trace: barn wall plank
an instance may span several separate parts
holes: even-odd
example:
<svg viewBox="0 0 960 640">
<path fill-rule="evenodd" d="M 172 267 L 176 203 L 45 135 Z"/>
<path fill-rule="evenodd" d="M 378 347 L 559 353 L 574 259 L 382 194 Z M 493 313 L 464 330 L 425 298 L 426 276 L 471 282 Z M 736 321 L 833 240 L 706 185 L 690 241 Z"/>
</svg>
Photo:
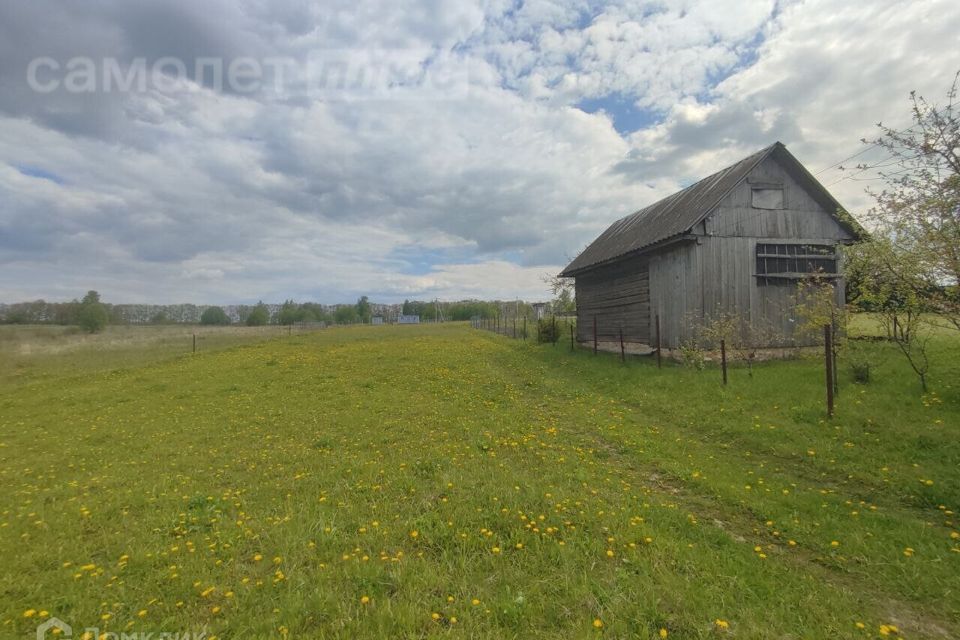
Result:
<svg viewBox="0 0 960 640">
<path fill-rule="evenodd" d="M 579 276 L 576 280 L 576 296 L 578 317 L 577 330 L 578 341 L 592 342 L 594 322 L 596 320 L 598 339 L 602 341 L 619 340 L 621 327 L 625 341 L 646 343 L 649 337 L 650 309 L 649 271 L 647 258 L 624 260 Z"/>
</svg>

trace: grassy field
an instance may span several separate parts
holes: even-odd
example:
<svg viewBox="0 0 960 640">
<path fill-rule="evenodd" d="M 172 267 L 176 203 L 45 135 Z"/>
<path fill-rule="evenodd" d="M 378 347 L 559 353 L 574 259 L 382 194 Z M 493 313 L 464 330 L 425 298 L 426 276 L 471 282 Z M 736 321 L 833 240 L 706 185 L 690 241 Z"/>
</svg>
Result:
<svg viewBox="0 0 960 640">
<path fill-rule="evenodd" d="M 300 332 L 296 328 L 273 326 L 254 327 L 236 326 L 163 325 L 159 326 L 113 325 L 96 334 L 89 334 L 76 327 L 49 325 L 22 326 L 0 324 L 0 388 L 41 379 L 107 368 L 129 367 L 155 363 L 166 359 L 179 357 L 192 352 L 195 334 L 198 351 L 205 352 L 268 339 L 291 332 Z"/>
<path fill-rule="evenodd" d="M 337 329 L 150 361 L 117 360 L 61 369 L 48 359 L 33 376 L 0 376 L 0 637 L 29 638 L 47 615 L 99 632 L 209 630 L 208 638 L 533 638 L 954 638 L 960 636 L 960 438 L 960 339 L 936 337 L 932 392 L 924 395 L 903 362 L 890 351 L 869 385 L 853 385 L 844 371 L 836 418 L 824 419 L 821 367 L 813 360 L 762 363 L 751 376 L 736 368 L 726 389 L 713 368 L 701 372 L 649 362 L 534 345 L 457 325 Z"/>
</svg>

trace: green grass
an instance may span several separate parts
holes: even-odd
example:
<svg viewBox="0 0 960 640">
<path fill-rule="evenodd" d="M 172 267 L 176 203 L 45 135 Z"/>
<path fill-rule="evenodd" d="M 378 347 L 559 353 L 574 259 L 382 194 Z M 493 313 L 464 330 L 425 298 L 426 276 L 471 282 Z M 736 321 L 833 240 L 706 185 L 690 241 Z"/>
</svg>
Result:
<svg viewBox="0 0 960 640">
<path fill-rule="evenodd" d="M 300 330 L 275 325 L 259 327 L 231 326 L 167 325 L 159 326 L 113 325 L 96 334 L 89 334 L 74 326 L 40 325 L 0 325 L 0 389 L 46 378 L 59 378 L 66 374 L 84 374 L 99 370 L 140 366 L 182 356 L 192 352 L 194 334 L 199 352 L 212 351 L 271 338 Z"/>
<path fill-rule="evenodd" d="M 31 638 L 41 612 L 100 631 L 187 631 L 205 627 L 219 638 L 423 638 L 656 638 L 664 628 L 671 638 L 876 638 L 892 624 L 907 638 L 947 638 L 960 636 L 960 544 L 954 512 L 960 502 L 959 339 L 938 335 L 934 344 L 934 391 L 926 395 L 887 344 L 870 345 L 886 354 L 870 385 L 856 386 L 843 377 L 835 419 L 823 417 L 823 372 L 815 360 L 763 363 L 753 373 L 735 368 L 726 389 L 713 368 L 702 372 L 640 360 L 526 343 L 456 325 L 338 329 L 139 364 L 0 381 L 0 552 L 0 635 Z"/>
</svg>

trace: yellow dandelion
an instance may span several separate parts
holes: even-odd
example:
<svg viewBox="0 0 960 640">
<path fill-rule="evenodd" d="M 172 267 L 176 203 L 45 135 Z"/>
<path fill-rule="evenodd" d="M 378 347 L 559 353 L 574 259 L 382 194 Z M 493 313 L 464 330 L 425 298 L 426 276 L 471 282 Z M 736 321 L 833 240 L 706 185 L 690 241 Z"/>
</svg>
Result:
<svg viewBox="0 0 960 640">
<path fill-rule="evenodd" d="M 594 628 L 599 629 L 603 628 L 604 624 L 602 620 L 599 618 L 595 618 L 592 623 Z"/>
<path fill-rule="evenodd" d="M 34 617 L 37 613 L 35 609 L 28 609 L 23 612 L 23 617 L 28 618 Z"/>
<path fill-rule="evenodd" d="M 663 639 L 667 638 L 668 636 L 668 632 L 666 628 L 661 628 L 659 631 L 659 637 Z"/>
<path fill-rule="evenodd" d="M 360 598 L 360 603 L 364 605 L 366 605 L 370 603 L 370 597 L 365 595 Z"/>
<path fill-rule="evenodd" d="M 715 619 L 714 624 L 717 629 L 726 630 L 729 628 L 729 624 L 726 620 L 720 619 Z"/>
</svg>

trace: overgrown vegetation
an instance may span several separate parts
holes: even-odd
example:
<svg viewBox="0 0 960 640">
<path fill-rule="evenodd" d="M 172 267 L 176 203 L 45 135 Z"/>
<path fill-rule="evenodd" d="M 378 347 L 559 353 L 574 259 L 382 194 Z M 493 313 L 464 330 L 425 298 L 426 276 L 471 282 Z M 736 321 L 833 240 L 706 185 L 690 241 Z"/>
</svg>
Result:
<svg viewBox="0 0 960 640">
<path fill-rule="evenodd" d="M 912 127 L 897 129 L 880 124 L 880 137 L 863 143 L 880 148 L 886 155 L 880 162 L 859 164 L 855 169 L 859 173 L 870 170 L 877 170 L 885 184 L 883 190 L 871 192 L 877 202 L 869 217 L 873 230 L 868 240 L 851 248 L 848 257 L 848 273 L 853 301 L 860 307 L 880 314 L 887 329 L 887 335 L 897 346 L 926 391 L 930 367 L 929 341 L 932 328 L 945 327 L 960 332 L 960 114 L 957 109 L 959 73 L 946 93 L 946 104 L 938 105 L 911 93 Z"/>
</svg>

